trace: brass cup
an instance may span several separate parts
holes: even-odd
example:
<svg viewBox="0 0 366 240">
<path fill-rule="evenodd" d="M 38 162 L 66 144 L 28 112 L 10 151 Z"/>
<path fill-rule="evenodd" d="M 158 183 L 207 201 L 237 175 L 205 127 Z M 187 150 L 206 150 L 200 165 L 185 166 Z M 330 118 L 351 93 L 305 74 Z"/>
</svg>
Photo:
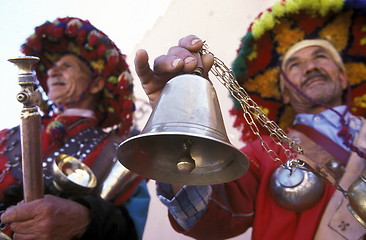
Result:
<svg viewBox="0 0 366 240">
<path fill-rule="evenodd" d="M 56 189 L 64 193 L 72 195 L 83 195 L 92 193 L 95 188 L 97 184 L 97 180 L 94 174 L 88 166 L 81 162 L 77 159 L 71 156 L 65 154 L 61 154 L 56 157 L 53 163 L 53 177 L 54 175 L 53 183 Z"/>
<path fill-rule="evenodd" d="M 11 240 L 13 239 L 1 231 L 0 232 L 0 240 Z"/>
<path fill-rule="evenodd" d="M 348 209 L 357 220 L 366 228 L 366 179 L 365 174 L 366 176 L 366 170 L 364 170 L 362 174 L 360 176 L 356 181 L 352 183 L 348 190 L 347 195 L 348 195 L 349 203 L 347 207 Z"/>
</svg>

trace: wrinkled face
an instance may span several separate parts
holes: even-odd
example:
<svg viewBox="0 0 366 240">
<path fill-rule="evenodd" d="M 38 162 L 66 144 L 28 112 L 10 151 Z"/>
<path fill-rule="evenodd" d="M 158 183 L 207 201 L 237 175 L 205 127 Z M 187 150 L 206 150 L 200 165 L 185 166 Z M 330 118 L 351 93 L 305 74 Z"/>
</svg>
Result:
<svg viewBox="0 0 366 240">
<path fill-rule="evenodd" d="M 64 55 L 57 61 L 53 67 L 48 70 L 47 75 L 48 73 L 47 85 L 49 90 L 47 96 L 57 105 L 61 105 L 69 102 L 76 99 L 85 91 L 92 80 L 92 73 L 85 63 L 83 62 L 77 57 L 73 55 Z"/>
<path fill-rule="evenodd" d="M 347 86 L 347 81 L 346 74 L 341 70 L 332 57 L 325 49 L 317 46 L 310 46 L 302 49 L 294 53 L 283 65 L 283 70 L 288 79 L 301 91 L 311 98 L 332 106 L 342 104 L 342 95 L 343 91 Z M 292 105 L 296 112 L 314 112 L 315 104 L 301 96 L 298 92 L 286 82 L 283 97 L 284 103 L 289 103 Z"/>
</svg>

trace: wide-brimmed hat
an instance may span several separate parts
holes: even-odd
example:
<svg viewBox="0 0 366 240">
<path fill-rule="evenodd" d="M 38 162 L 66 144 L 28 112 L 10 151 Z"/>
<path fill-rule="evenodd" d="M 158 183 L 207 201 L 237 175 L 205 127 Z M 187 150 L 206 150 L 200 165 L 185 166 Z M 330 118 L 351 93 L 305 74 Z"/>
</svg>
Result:
<svg viewBox="0 0 366 240">
<path fill-rule="evenodd" d="M 293 108 L 289 105 L 283 105 L 279 82 L 280 76 L 280 65 L 282 57 L 290 47 L 304 39 L 324 39 L 330 41 L 339 52 L 344 62 L 351 88 L 350 109 L 352 113 L 361 116 L 366 116 L 366 0 L 282 0 L 258 15 L 251 24 L 246 35 L 242 39 L 238 54 L 232 65 L 233 70 L 239 83 L 268 116 L 270 120 L 276 121 L 279 126 L 285 130 L 292 125 L 295 115 Z M 251 140 L 252 134 L 246 124 L 241 107 L 236 100 L 230 113 L 236 116 L 234 126 L 242 129 L 242 141 Z"/>
<path fill-rule="evenodd" d="M 128 133 L 132 123 L 133 112 L 135 108 L 133 100 L 133 90 L 132 77 L 125 59 L 126 57 L 108 37 L 108 36 L 96 28 L 87 20 L 83 20 L 73 17 L 66 17 L 64 18 L 58 18 L 52 22 L 48 21 L 41 25 L 35 28 L 35 33 L 30 36 L 22 46 L 21 50 L 25 55 L 36 56 L 40 58 L 40 62 L 36 64 L 35 69 L 37 77 L 42 88 L 47 94 L 47 72 L 62 55 L 69 54 L 74 54 L 84 61 L 91 69 L 96 77 L 101 77 L 105 82 L 105 86 L 102 92 L 102 95 L 96 110 L 96 114 L 102 128 L 118 126 L 122 133 Z M 42 109 L 47 115 L 49 110 Z"/>
</svg>

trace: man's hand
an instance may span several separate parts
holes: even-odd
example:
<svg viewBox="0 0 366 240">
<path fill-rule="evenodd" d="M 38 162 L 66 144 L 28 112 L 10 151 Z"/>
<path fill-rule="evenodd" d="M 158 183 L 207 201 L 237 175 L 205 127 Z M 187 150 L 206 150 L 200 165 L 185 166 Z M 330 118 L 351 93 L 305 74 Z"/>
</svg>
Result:
<svg viewBox="0 0 366 240">
<path fill-rule="evenodd" d="M 200 55 L 199 52 L 202 49 L 203 41 L 194 35 L 190 35 L 181 39 L 180 40 L 178 46 L 171 47 L 166 55 L 162 55 L 156 58 L 154 62 L 154 70 L 151 69 L 148 63 L 148 53 L 144 50 L 138 50 L 135 59 L 135 68 L 136 72 L 139 77 L 145 92 L 149 98 L 151 106 L 155 107 L 156 103 L 160 96 L 161 92 L 167 81 L 176 76 L 181 74 L 193 72 L 198 65 L 202 62 L 203 73 L 203 77 L 208 78 L 208 72 L 213 64 L 213 56 L 209 55 Z"/>
<path fill-rule="evenodd" d="M 35 200 L 28 203 L 19 203 L 18 205 L 8 208 L 1 217 L 1 222 L 10 225 L 10 229 L 14 232 L 13 239 L 16 240 L 30 239 L 45 240 L 74 239 L 82 236 L 90 222 L 90 213 L 89 209 L 82 205 L 73 201 L 46 194 L 44 198 Z"/>
</svg>

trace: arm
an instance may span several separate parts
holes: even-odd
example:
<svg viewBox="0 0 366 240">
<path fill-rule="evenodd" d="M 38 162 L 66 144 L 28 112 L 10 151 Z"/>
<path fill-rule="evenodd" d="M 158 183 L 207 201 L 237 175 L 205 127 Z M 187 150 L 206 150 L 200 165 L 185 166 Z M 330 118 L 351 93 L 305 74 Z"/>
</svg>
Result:
<svg viewBox="0 0 366 240">
<path fill-rule="evenodd" d="M 13 238 L 17 238 L 22 239 L 27 237 L 31 237 L 35 239 L 120 239 L 136 239 L 136 233 L 134 229 L 134 225 L 126 209 L 123 207 L 117 209 L 113 205 L 95 196 L 84 196 L 79 198 L 74 201 L 50 195 L 45 195 L 45 197 L 28 203 L 21 203 L 8 209 L 1 217 L 2 222 L 9 224 L 11 229 L 14 233 Z"/>
<path fill-rule="evenodd" d="M 23 233 L 29 233 L 41 240 L 43 235 L 47 239 L 57 239 L 58 234 L 71 239 L 71 236 L 78 236 L 82 239 L 137 239 L 135 228 L 136 229 L 140 240 L 144 229 L 149 201 L 149 197 L 146 186 L 146 182 L 138 179 L 131 184 L 127 193 L 122 195 L 118 202 L 112 204 L 96 196 L 86 195 L 88 196 L 74 197 L 69 200 L 51 195 L 37 201 L 26 203 L 21 203 L 14 207 L 10 208 L 3 216 L 2 220 L 15 226 L 20 225 L 17 229 L 22 229 Z M 21 200 L 21 186 L 17 183 L 16 187 L 10 188 L 5 191 L 6 195 L 6 199 L 11 200 L 8 205 L 13 205 Z M 39 229 L 43 230 L 38 235 L 35 235 L 34 229 L 28 229 L 22 224 L 27 222 Z M 14 214 L 13 210 L 25 215 L 21 218 L 17 217 L 18 214 Z M 87 211 L 89 217 L 85 217 Z M 52 194 L 59 195 L 53 191 Z M 63 231 L 64 227 L 68 231 Z M 15 198 L 11 196 L 20 196 Z M 26 218 L 26 221 L 21 221 Z M 77 229 L 82 226 L 84 227 Z"/>
<path fill-rule="evenodd" d="M 213 186 L 185 186 L 182 191 L 180 186 L 172 186 L 165 196 L 161 195 L 160 198 L 164 204 L 168 206 L 170 213 L 170 219 L 173 226 L 177 231 L 196 238 L 203 238 L 208 239 L 229 237 L 234 236 L 244 231 L 252 223 L 255 194 L 258 184 L 257 179 L 250 174 L 247 174 L 240 180 L 225 184 Z M 199 51 L 203 45 L 203 41 L 195 36 L 191 35 L 180 40 L 178 45 L 169 49 L 167 55 L 163 55 L 155 59 L 153 71 L 148 64 L 148 56 L 145 50 L 141 50 L 137 52 L 135 60 L 136 71 L 139 77 L 152 106 L 154 107 L 166 82 L 175 76 L 184 73 L 189 73 L 193 71 L 201 60 L 203 68 L 203 77 L 208 78 L 208 73 L 213 63 L 213 56 L 209 55 L 204 55 L 200 56 Z M 254 182 L 248 189 L 243 187 L 247 185 L 242 183 L 242 181 Z"/>
<path fill-rule="evenodd" d="M 141 49 L 142 50 L 137 51 L 135 59 L 135 70 L 140 79 L 142 86 L 150 101 L 151 106 L 154 108 L 166 83 L 172 78 L 180 74 L 189 73 L 193 72 L 198 65 L 203 68 L 203 77 L 208 78 L 208 72 L 213 64 L 213 56 L 209 55 L 204 55 L 200 56 L 199 52 L 203 45 L 203 41 L 194 35 L 190 35 L 180 40 L 177 46 L 171 47 L 166 55 L 162 55 L 155 59 L 153 70 L 150 67 L 148 61 L 148 55 L 146 51 Z M 181 185 L 172 185 L 173 192 L 176 193 L 184 186 Z"/>
<path fill-rule="evenodd" d="M 86 230 L 82 235 L 80 239 L 85 240 L 89 240 L 93 239 L 97 240 L 106 239 L 125 239 L 132 240 L 139 239 L 137 229 L 136 223 L 130 214 L 126 205 L 114 206 L 110 203 L 96 196 L 88 195 L 75 200 L 87 207 L 90 211 L 91 215 L 90 222 Z"/>
<path fill-rule="evenodd" d="M 70 239 L 74 237 L 80 237 L 85 231 L 90 222 L 90 211 L 84 206 L 73 201 L 64 199 L 50 195 L 45 195 L 44 198 L 35 200 L 27 203 L 21 202 L 15 206 L 9 207 L 1 217 L 2 222 L 10 225 L 10 229 L 14 232 L 14 238 L 18 238 L 20 239 L 31 236 L 40 239 L 59 239 L 65 237 Z"/>
<path fill-rule="evenodd" d="M 158 192 L 160 200 L 168 207 L 170 221 L 173 227 L 176 231 L 198 239 L 224 239 L 236 236 L 246 231 L 253 224 L 254 216 L 255 201 L 259 184 L 258 175 L 251 169 L 237 180 L 228 183 L 210 186 L 186 186 L 175 195 L 160 183 L 158 183 Z M 203 201 L 199 201 L 196 196 L 198 192 L 201 194 Z"/>
</svg>

